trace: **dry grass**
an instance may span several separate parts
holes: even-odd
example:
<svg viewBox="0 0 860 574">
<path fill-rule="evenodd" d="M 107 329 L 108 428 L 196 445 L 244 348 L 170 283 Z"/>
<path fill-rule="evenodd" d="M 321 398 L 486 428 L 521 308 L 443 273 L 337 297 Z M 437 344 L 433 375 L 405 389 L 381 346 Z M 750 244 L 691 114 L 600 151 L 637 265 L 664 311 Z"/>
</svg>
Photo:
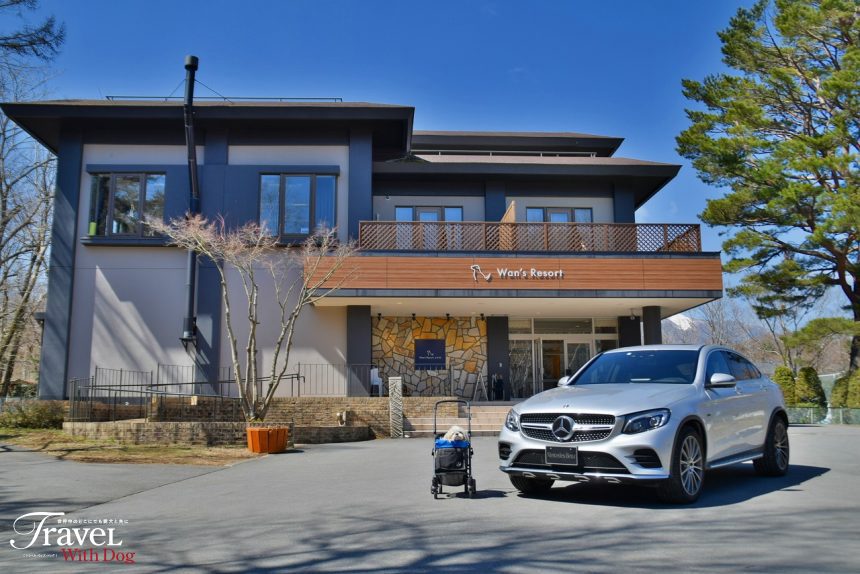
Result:
<svg viewBox="0 0 860 574">
<path fill-rule="evenodd" d="M 59 459 L 99 463 L 140 463 L 185 464 L 215 466 L 229 466 L 238 462 L 259 457 L 260 455 L 252 453 L 243 447 L 168 446 L 154 445 L 124 445 L 108 440 L 93 440 L 72 436 L 58 429 L 21 429 L 0 427 L 0 442 L 14 445 L 53 456 Z"/>
</svg>

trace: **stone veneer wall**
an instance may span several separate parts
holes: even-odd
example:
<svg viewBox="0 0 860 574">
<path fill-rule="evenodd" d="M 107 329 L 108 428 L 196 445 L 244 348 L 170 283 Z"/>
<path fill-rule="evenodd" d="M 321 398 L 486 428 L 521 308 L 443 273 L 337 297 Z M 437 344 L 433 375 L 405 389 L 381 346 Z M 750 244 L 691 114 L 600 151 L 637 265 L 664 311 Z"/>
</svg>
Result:
<svg viewBox="0 0 860 574">
<path fill-rule="evenodd" d="M 372 320 L 372 361 L 379 369 L 379 375 L 385 381 L 394 376 L 403 376 L 404 394 L 411 396 L 442 396 L 450 393 L 449 380 L 453 382 L 453 392 L 459 396 L 472 397 L 480 375 L 486 381 L 487 338 L 486 321 L 471 317 L 451 317 L 450 319 L 431 317 L 383 317 Z M 446 357 L 450 371 L 414 371 L 414 339 L 445 339 Z"/>
<path fill-rule="evenodd" d="M 266 423 L 293 423 L 298 427 L 324 427 L 337 424 L 337 413 L 347 410 L 347 426 L 361 426 L 370 428 L 373 436 L 386 437 L 390 435 L 389 398 L 383 397 L 275 397 L 266 418 Z M 242 422 L 242 414 L 229 403 L 200 397 L 193 405 L 188 398 L 167 398 L 161 400 L 152 420 L 160 422 Z M 435 402 L 448 397 L 404 397 L 404 418 L 432 417 Z M 458 410 L 457 403 L 447 403 L 440 406 L 438 413 L 440 417 L 456 417 Z"/>
<path fill-rule="evenodd" d="M 212 446 L 225 445 L 246 445 L 246 422 L 145 422 L 117 421 L 115 422 L 66 422 L 63 426 L 64 431 L 72 435 L 93 439 L 111 439 L 126 444 L 154 444 L 187 446 L 192 445 Z M 308 444 L 361 441 L 372 439 L 372 434 L 368 426 L 319 426 L 317 427 L 295 427 L 291 439 L 295 444 Z M 265 426 L 264 423 L 251 426 Z"/>
</svg>

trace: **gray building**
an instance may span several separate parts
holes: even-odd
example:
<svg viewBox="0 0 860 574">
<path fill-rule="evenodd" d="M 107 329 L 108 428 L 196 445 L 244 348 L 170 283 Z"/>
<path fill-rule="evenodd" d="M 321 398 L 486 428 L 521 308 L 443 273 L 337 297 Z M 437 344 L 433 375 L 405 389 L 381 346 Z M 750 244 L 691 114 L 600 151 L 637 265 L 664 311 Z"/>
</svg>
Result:
<svg viewBox="0 0 860 574">
<path fill-rule="evenodd" d="M 635 212 L 677 174 L 679 166 L 614 156 L 623 139 L 575 133 L 414 132 L 412 107 L 364 103 L 206 102 L 194 106 L 202 214 L 208 217 L 223 215 L 231 226 L 248 221 L 264 222 L 283 236 L 285 245 L 308 234 L 319 223 L 335 224 L 341 238 L 358 240 L 359 251 L 351 264 L 360 271 L 338 291 L 304 313 L 290 358 L 290 372 L 313 365 L 326 372 L 325 391 L 309 372 L 305 394 L 368 394 L 374 381 L 401 374 L 413 394 L 455 393 L 470 396 L 493 379 L 503 381 L 506 396 L 529 396 L 605 348 L 660 341 L 660 319 L 722 296 L 720 253 L 702 252 L 697 224 L 635 224 Z M 189 184 L 181 102 L 64 100 L 1 104 L 4 113 L 59 157 L 40 381 L 42 398 L 63 398 L 68 379 L 90 376 L 97 367 L 151 372 L 165 365 L 194 367 L 196 379 L 213 381 L 230 361 L 224 338 L 220 288 L 215 270 L 202 264 L 197 271 L 197 343 L 186 347 L 180 340 L 185 300 L 185 254 L 147 231 L 145 220 L 181 217 L 189 207 Z M 416 346 L 423 349 L 427 340 L 436 340 L 444 362 L 428 372 L 415 368 Z M 275 325 L 261 325 L 263 358 L 272 351 Z M 350 385 L 347 372 L 375 368 Z"/>
</svg>

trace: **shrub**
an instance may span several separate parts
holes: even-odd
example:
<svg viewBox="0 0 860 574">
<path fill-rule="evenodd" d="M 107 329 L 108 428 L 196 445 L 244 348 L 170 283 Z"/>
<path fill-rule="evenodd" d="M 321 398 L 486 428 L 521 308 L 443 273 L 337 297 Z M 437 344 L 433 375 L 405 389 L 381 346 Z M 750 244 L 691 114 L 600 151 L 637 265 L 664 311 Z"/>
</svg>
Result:
<svg viewBox="0 0 860 574">
<path fill-rule="evenodd" d="M 848 380 L 846 392 L 846 397 L 845 406 L 848 408 L 860 408 L 860 370 L 855 370 L 850 376 L 846 377 Z"/>
<path fill-rule="evenodd" d="M 3 413 L 0 413 L 0 426 L 16 428 L 62 428 L 64 417 L 63 403 L 59 402 L 34 400 L 36 401 L 22 401 L 6 402 Z"/>
<path fill-rule="evenodd" d="M 844 408 L 847 406 L 847 402 L 849 387 L 849 383 L 851 378 L 848 374 L 836 380 L 831 391 L 830 403 L 833 408 Z"/>
<path fill-rule="evenodd" d="M 783 365 L 779 366 L 774 372 L 773 381 L 781 388 L 786 405 L 790 406 L 795 403 L 795 381 L 793 373 L 791 369 Z"/>
<path fill-rule="evenodd" d="M 796 406 L 817 406 L 826 407 L 827 403 L 826 396 L 821 382 L 815 369 L 811 367 L 804 367 L 799 372 L 795 382 L 794 397 Z"/>
</svg>

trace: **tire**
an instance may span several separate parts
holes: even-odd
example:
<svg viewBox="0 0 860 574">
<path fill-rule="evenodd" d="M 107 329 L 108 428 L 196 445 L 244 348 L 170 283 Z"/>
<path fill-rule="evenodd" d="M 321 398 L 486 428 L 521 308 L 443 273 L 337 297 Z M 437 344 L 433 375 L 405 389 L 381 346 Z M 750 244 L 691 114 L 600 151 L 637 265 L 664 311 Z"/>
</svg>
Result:
<svg viewBox="0 0 860 574">
<path fill-rule="evenodd" d="M 531 478 L 520 476 L 511 475 L 509 477 L 512 485 L 525 495 L 542 495 L 548 493 L 554 483 L 555 480 Z"/>
<path fill-rule="evenodd" d="M 670 470 L 670 477 L 660 483 L 657 490 L 658 498 L 663 502 L 675 504 L 688 504 L 694 502 L 698 499 L 704 484 L 705 465 L 705 453 L 701 436 L 693 427 L 687 426 L 680 431 L 675 444 Z"/>
<path fill-rule="evenodd" d="M 789 466 L 789 460 L 790 452 L 787 426 L 782 416 L 775 416 L 771 422 L 765 441 L 763 457 L 753 461 L 754 467 L 757 473 L 762 476 L 776 477 L 783 476 L 787 473 Z"/>
<path fill-rule="evenodd" d="M 431 482 L 431 494 L 433 495 L 434 499 L 438 499 L 438 494 L 441 489 L 438 481 L 436 477 L 434 477 Z"/>
</svg>

